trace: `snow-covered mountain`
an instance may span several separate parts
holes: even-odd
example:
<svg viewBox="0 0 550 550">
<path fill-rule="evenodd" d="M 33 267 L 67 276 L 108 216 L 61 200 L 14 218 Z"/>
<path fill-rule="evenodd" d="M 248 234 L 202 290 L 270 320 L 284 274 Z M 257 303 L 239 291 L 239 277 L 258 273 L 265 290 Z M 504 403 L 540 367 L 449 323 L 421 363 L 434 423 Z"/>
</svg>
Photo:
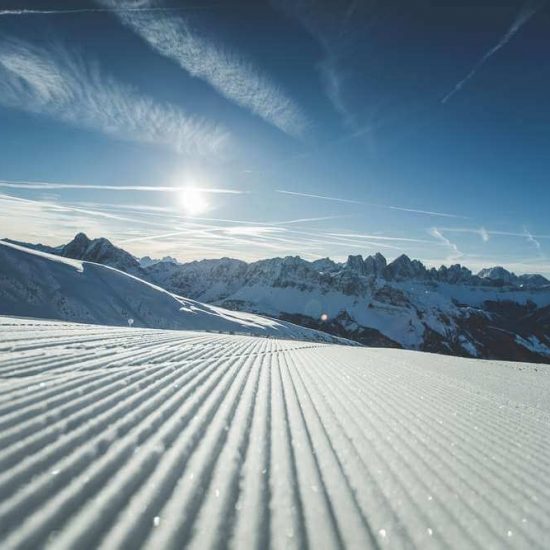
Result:
<svg viewBox="0 0 550 550">
<path fill-rule="evenodd" d="M 350 256 L 344 264 L 337 263 L 327 258 L 310 262 L 297 257 L 275 258 L 250 263 L 228 258 L 180 263 L 168 260 L 140 266 L 139 276 L 176 294 L 231 309 L 267 315 L 325 331 L 369 345 L 398 347 L 473 357 L 550 362 L 550 282 L 540 275 L 516 275 L 501 267 L 485 269 L 475 274 L 462 265 L 442 266 L 438 269 L 428 268 L 418 261 L 403 255 L 389 263 L 380 253 L 364 258 L 360 255 Z M 118 254 L 128 254 L 120 249 L 103 244 L 113 253 L 108 258 L 107 265 L 120 265 L 124 263 Z M 59 248 L 65 254 L 75 248 L 70 244 Z"/>
<path fill-rule="evenodd" d="M 129 274 L 101 264 L 59 257 L 51 254 L 0 241 L 0 315 L 7 315 L 71 321 L 106 325 L 172 329 L 203 330 L 327 342 L 350 343 L 331 335 L 290 323 L 204 304 L 175 295 Z M 77 236 L 83 245 L 79 250 L 83 250 L 88 254 L 97 254 L 98 258 L 112 258 L 109 245 L 96 248 Z M 133 267 L 132 261 L 124 264 Z M 65 246 L 68 251 L 75 250 Z"/>
<path fill-rule="evenodd" d="M 167 263 L 145 269 L 147 279 L 174 292 L 228 308 L 265 314 L 326 331 L 370 345 L 397 347 L 475 357 L 550 362 L 550 283 L 542 276 L 517 276 L 501 268 L 485 270 L 477 276 L 461 265 L 429 270 L 420 262 L 403 255 L 389 264 L 381 254 L 364 258 L 352 255 L 344 265 L 331 262 L 308 262 L 298 257 L 276 258 L 248 264 L 226 258 L 178 265 Z"/>
<path fill-rule="evenodd" d="M 3 239 L 6 242 L 47 253 L 74 259 L 103 264 L 132 274 L 138 276 L 143 274 L 140 263 L 134 256 L 122 249 L 115 246 L 106 238 L 89 239 L 84 233 L 78 233 L 73 240 L 66 244 L 54 247 L 38 244 L 25 243 L 16 241 L 9 239 Z"/>
<path fill-rule="evenodd" d="M 149 267 L 152 265 L 159 263 L 164 263 L 168 262 L 173 263 L 179 263 L 178 260 L 170 256 L 166 256 L 160 259 L 151 258 L 150 256 L 145 256 L 139 259 L 139 264 L 143 267 Z"/>
</svg>

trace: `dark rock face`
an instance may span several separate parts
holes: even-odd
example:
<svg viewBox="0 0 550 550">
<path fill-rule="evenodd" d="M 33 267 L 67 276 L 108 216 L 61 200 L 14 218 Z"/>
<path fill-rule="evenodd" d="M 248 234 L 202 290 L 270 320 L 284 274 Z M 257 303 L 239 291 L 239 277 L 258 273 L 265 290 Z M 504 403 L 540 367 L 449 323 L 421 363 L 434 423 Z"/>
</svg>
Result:
<svg viewBox="0 0 550 550">
<path fill-rule="evenodd" d="M 365 275 L 371 275 L 377 277 L 382 276 L 387 265 L 386 259 L 381 253 L 377 253 L 373 256 L 369 256 L 364 260 L 365 268 Z"/>
<path fill-rule="evenodd" d="M 267 260 L 263 260 L 249 264 L 244 277 L 243 282 L 246 286 L 251 286 L 268 283 L 270 286 L 286 288 L 287 287 L 293 287 L 305 290 L 310 287 L 315 286 L 319 283 L 320 275 L 318 271 L 311 267 L 310 263 L 297 256 L 293 257 L 288 256 L 284 258 L 275 258 Z"/>
<path fill-rule="evenodd" d="M 541 275 L 537 274 L 526 274 L 518 276 L 517 279 L 521 287 L 529 287 L 533 288 L 540 287 L 544 287 L 550 285 L 550 281 Z"/>
<path fill-rule="evenodd" d="M 440 281 L 452 284 L 456 284 L 461 283 L 470 284 L 474 281 L 473 276 L 471 271 L 465 267 L 464 267 L 459 264 L 455 264 L 447 268 L 446 266 L 441 266 L 435 275 L 435 278 Z"/>
<path fill-rule="evenodd" d="M 133 274 L 142 274 L 142 269 L 137 259 L 123 249 L 116 247 L 108 240 L 104 238 L 100 238 L 91 240 L 83 233 L 78 233 L 71 242 L 62 247 L 60 255 L 69 258 L 93 262 L 103 264 Z"/>
<path fill-rule="evenodd" d="M 339 264 L 327 258 L 309 262 L 299 257 L 272 258 L 251 263 L 229 258 L 179 263 L 169 257 L 157 262 L 145 257 L 142 265 L 130 254 L 104 239 L 91 239 L 79 233 L 69 244 L 58 247 L 20 244 L 63 256 L 105 264 L 130 273 L 180 295 L 232 309 L 274 316 L 373 346 L 397 347 L 464 356 L 550 363 L 550 282 L 540 275 L 516 275 L 501 267 L 481 270 L 477 276 L 460 264 L 427 269 L 421 262 L 402 254 L 389 264 L 381 253 L 366 257 L 351 254 L 345 263 Z M 326 308 L 331 315 L 320 318 Z"/>
<path fill-rule="evenodd" d="M 378 252 L 373 256 L 369 256 L 364 259 L 361 255 L 349 255 L 344 268 L 357 274 L 377 277 L 382 276 L 386 273 L 387 262 L 384 256 Z"/>
<path fill-rule="evenodd" d="M 385 285 L 380 287 L 375 290 L 372 295 L 374 299 L 379 302 L 384 304 L 388 304 L 394 306 L 407 306 L 410 302 L 406 295 L 401 289 L 395 288 L 390 285 L 385 284 Z"/>
<path fill-rule="evenodd" d="M 383 273 L 384 277 L 389 280 L 396 280 L 394 281 L 413 279 L 426 279 L 428 273 L 424 265 L 419 260 L 411 260 L 407 255 L 403 254 L 386 266 Z"/>
<path fill-rule="evenodd" d="M 316 271 L 323 273 L 327 272 L 328 273 L 338 270 L 338 264 L 333 261 L 329 258 L 321 258 L 323 259 L 316 260 L 311 262 L 311 267 Z"/>
<path fill-rule="evenodd" d="M 192 295 L 200 295 L 209 300 L 208 292 L 212 289 L 217 288 L 216 299 L 223 299 L 238 288 L 237 282 L 241 282 L 246 274 L 248 264 L 239 260 L 227 258 L 216 260 L 206 260 L 191 262 L 185 265 L 165 262 L 159 262 L 145 268 L 145 278 L 166 289 L 186 297 Z"/>
<path fill-rule="evenodd" d="M 345 267 L 351 271 L 362 275 L 365 274 L 366 270 L 365 264 L 361 255 L 349 255 Z"/>
<path fill-rule="evenodd" d="M 146 268 L 159 263 L 168 263 L 179 264 L 178 260 L 170 256 L 166 256 L 161 259 L 155 259 L 148 256 L 144 256 L 138 260 L 141 267 Z"/>
<path fill-rule="evenodd" d="M 353 340 L 367 346 L 373 347 L 402 348 L 400 344 L 383 335 L 380 331 L 367 327 L 361 327 L 354 324 L 352 320 L 346 312 L 342 312 L 339 316 L 331 320 L 325 321 L 307 316 L 298 314 L 281 314 L 279 318 L 309 328 L 313 328 L 336 336 L 340 336 L 346 334 L 346 338 Z M 354 326 L 348 326 L 351 322 Z"/>
</svg>

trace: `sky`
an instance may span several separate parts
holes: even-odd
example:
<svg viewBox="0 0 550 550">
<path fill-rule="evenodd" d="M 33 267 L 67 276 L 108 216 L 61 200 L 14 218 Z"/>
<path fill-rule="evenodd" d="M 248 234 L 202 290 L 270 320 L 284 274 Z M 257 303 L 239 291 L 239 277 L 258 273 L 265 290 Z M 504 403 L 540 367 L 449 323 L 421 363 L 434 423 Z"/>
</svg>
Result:
<svg viewBox="0 0 550 550">
<path fill-rule="evenodd" d="M 199 0 L 0 0 L 0 237 L 53 245 L 65 243 L 81 230 L 91 237 L 106 237 L 137 256 L 173 256 L 182 261 L 227 256 L 248 260 L 291 255 L 311 260 L 328 256 L 341 262 L 349 255 L 383 253 L 389 260 L 403 253 L 433 266 L 460 263 L 474 270 L 500 264 L 518 273 L 534 272 L 550 275 L 550 3 L 543 0 L 486 2 L 266 0 Z"/>
</svg>

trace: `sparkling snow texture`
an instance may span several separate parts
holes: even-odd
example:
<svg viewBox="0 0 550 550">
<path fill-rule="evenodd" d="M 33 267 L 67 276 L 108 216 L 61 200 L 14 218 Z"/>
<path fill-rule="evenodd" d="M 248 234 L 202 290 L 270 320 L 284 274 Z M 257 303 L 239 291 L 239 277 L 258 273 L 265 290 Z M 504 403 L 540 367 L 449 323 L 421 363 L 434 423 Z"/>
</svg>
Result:
<svg viewBox="0 0 550 550">
<path fill-rule="evenodd" d="M 546 548 L 550 547 L 550 368 L 545 366 L 464 359 L 413 352 L 207 333 L 107 327 L 0 317 L 0 548 L 25 548 L 219 548 Z"/>
</svg>

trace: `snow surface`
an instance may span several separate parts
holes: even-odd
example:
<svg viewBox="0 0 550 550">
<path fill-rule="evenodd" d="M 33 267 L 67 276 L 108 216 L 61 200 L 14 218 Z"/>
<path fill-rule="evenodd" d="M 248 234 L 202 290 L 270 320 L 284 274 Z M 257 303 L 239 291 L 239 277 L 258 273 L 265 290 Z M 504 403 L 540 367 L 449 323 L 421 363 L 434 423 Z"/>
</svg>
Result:
<svg viewBox="0 0 550 550">
<path fill-rule="evenodd" d="M 400 350 L 376 349 L 209 333 L 98 326 L 0 317 L 0 548 L 16 548 L 208 548 L 550 548 L 550 370 L 549 366 L 464 359 Z"/>
<path fill-rule="evenodd" d="M 159 287 L 116 269 L 95 263 L 64 258 L 0 241 L 0 315 L 9 315 L 53 319 L 118 326 L 131 324 L 136 327 L 174 329 L 208 330 L 307 340 L 357 344 L 319 331 L 257 315 L 233 311 L 201 303 L 169 293 Z"/>
</svg>

